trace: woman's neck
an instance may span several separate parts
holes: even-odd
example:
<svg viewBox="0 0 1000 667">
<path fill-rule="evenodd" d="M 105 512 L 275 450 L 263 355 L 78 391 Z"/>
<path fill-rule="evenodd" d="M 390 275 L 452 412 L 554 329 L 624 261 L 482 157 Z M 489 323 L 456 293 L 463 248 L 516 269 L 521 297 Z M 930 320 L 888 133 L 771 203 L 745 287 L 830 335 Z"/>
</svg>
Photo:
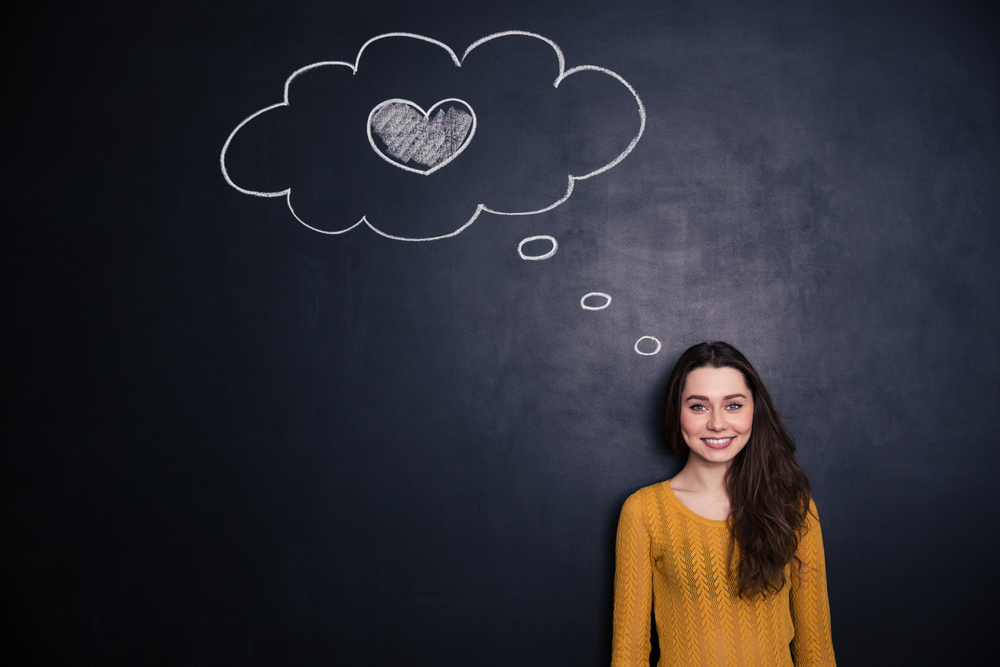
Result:
<svg viewBox="0 0 1000 667">
<path fill-rule="evenodd" d="M 681 471 L 672 480 L 678 481 L 683 488 L 689 491 L 714 495 L 722 493 L 726 495 L 725 482 L 725 477 L 730 461 L 723 464 L 715 464 L 707 462 L 697 457 L 690 456 Z M 672 483 L 672 488 L 678 488 Z"/>
<path fill-rule="evenodd" d="M 729 497 L 725 487 L 725 475 L 728 469 L 729 461 L 725 464 L 712 464 L 690 456 L 683 469 L 669 481 L 669 485 L 679 500 L 690 509 L 701 516 L 715 520 L 724 520 L 729 517 L 730 509 Z"/>
</svg>

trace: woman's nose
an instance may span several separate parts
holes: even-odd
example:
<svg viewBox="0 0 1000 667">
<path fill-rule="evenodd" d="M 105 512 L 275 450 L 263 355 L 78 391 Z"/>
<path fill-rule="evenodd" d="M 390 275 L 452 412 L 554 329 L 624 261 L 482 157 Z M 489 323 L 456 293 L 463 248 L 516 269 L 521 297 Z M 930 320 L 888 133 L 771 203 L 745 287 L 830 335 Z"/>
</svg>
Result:
<svg viewBox="0 0 1000 667">
<path fill-rule="evenodd" d="M 723 430 L 728 426 L 725 418 L 725 414 L 720 412 L 712 412 L 709 418 L 707 426 L 711 430 Z"/>
</svg>

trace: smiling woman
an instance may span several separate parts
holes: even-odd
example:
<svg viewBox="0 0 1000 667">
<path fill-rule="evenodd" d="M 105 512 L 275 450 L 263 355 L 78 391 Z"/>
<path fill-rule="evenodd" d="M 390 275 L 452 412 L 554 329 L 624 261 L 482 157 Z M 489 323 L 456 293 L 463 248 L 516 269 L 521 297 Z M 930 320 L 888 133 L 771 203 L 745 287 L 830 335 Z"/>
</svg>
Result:
<svg viewBox="0 0 1000 667">
<path fill-rule="evenodd" d="M 649 665 L 651 623 L 655 619 L 661 654 L 660 665 L 834 665 L 822 538 L 806 475 L 795 459 L 793 440 L 784 427 L 757 372 L 738 350 L 722 342 L 698 344 L 688 349 L 676 363 L 667 385 L 666 433 L 676 454 L 687 457 L 682 471 L 668 481 L 639 490 L 625 502 L 617 531 L 613 667 Z"/>
</svg>

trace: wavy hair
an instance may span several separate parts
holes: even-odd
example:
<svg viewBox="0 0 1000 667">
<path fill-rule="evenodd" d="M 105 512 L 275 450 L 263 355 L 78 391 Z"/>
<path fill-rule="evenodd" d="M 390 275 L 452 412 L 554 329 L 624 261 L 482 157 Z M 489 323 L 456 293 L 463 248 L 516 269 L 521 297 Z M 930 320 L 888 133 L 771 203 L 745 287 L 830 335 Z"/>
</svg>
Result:
<svg viewBox="0 0 1000 667">
<path fill-rule="evenodd" d="M 693 345 L 678 358 L 668 381 L 666 404 L 666 435 L 673 450 L 678 456 L 686 457 L 690 451 L 681 434 L 680 416 L 683 389 L 688 374 L 695 369 L 732 367 L 740 372 L 752 394 L 754 406 L 751 434 L 746 445 L 733 459 L 724 477 L 731 508 L 730 521 L 729 576 L 736 594 L 747 599 L 777 593 L 787 583 L 783 567 L 794 560 L 800 566 L 796 553 L 809 509 L 811 493 L 808 478 L 794 456 L 795 444 L 782 422 L 760 377 L 745 356 L 732 346 L 722 341 Z"/>
</svg>

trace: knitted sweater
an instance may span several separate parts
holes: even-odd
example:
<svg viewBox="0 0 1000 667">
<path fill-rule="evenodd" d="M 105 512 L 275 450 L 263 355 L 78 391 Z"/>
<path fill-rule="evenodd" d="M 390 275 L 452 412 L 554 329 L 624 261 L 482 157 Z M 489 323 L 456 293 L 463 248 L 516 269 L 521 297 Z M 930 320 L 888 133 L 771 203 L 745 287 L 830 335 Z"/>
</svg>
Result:
<svg viewBox="0 0 1000 667">
<path fill-rule="evenodd" d="M 812 666 L 835 667 L 822 539 L 815 506 L 812 502 L 797 553 L 802 563 L 799 575 L 794 574 L 790 565 L 785 566 L 786 585 L 778 593 L 749 600 L 735 597 L 730 591 L 727 573 L 728 522 L 711 520 L 699 516 L 680 502 L 667 482 L 641 489 L 627 499 L 621 513 L 617 536 L 612 667 L 649 667 L 651 610 L 653 609 L 661 654 L 658 667 L 691 666 Z"/>
</svg>

